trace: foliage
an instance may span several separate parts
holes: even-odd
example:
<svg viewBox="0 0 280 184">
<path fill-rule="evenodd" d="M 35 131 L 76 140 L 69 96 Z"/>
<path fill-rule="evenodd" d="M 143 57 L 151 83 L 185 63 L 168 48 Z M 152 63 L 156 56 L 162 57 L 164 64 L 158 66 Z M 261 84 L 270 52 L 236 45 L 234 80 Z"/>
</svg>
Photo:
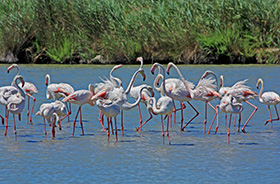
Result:
<svg viewBox="0 0 280 184">
<path fill-rule="evenodd" d="M 3 0 L 0 5 L 0 54 L 11 52 L 18 57 L 29 58 L 28 62 L 36 62 L 43 52 L 44 56 L 59 63 L 63 63 L 77 56 L 88 60 L 99 54 L 104 56 L 109 61 L 134 61 L 136 57 L 141 55 L 150 60 L 171 60 L 177 62 L 190 62 L 195 55 L 215 56 L 220 55 L 240 57 L 244 59 L 253 57 L 264 58 L 270 62 L 276 63 L 279 53 L 259 52 L 267 49 L 280 50 L 280 4 L 278 0 L 246 0 L 231 0 L 227 1 L 213 0 L 192 0 L 156 1 L 152 0 L 140 1 L 133 0 L 127 1 L 105 0 L 101 1 L 91 0 L 57 0 L 43 0 L 17 1 Z"/>
</svg>

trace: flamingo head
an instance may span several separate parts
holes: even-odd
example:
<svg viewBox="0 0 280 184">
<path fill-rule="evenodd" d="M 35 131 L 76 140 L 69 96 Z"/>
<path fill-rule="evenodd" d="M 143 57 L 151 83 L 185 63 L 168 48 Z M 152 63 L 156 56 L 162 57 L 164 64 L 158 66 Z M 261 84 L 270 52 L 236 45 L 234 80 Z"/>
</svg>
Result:
<svg viewBox="0 0 280 184">
<path fill-rule="evenodd" d="M 18 65 L 17 64 L 13 64 L 7 69 L 7 73 L 11 72 L 9 71 L 12 70 L 14 68 L 18 68 Z"/>
<path fill-rule="evenodd" d="M 151 68 L 151 72 L 154 76 L 154 72 L 156 68 L 159 64 L 160 63 L 154 63 L 152 67 Z"/>
<path fill-rule="evenodd" d="M 263 79 L 259 78 L 256 85 L 257 89 L 259 88 L 259 84 L 263 81 L 261 80 Z"/>
<path fill-rule="evenodd" d="M 140 72 L 141 76 L 142 74 L 143 80 L 144 82 L 146 78 L 146 76 L 144 70 L 141 69 Z"/>
<path fill-rule="evenodd" d="M 172 67 L 173 67 L 173 63 L 171 62 L 169 62 L 166 69 L 167 74 L 169 75 L 169 72 Z"/>
</svg>

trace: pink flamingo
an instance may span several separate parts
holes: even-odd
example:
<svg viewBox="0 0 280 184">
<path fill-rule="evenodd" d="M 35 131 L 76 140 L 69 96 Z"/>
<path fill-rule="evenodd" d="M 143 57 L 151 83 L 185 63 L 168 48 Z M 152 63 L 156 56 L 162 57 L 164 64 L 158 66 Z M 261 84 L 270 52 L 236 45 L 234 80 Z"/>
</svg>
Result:
<svg viewBox="0 0 280 184">
<path fill-rule="evenodd" d="M 63 97 L 64 98 L 68 96 L 73 93 L 74 93 L 74 89 L 70 84 L 66 83 L 57 83 L 59 84 L 53 83 L 51 84 L 50 74 L 46 74 L 45 78 L 45 82 L 47 87 L 46 94 L 47 99 L 54 99 L 55 101 L 58 100 Z M 68 121 L 69 121 L 69 117 L 71 114 L 71 104 L 69 104 L 69 108 L 67 103 L 66 103 L 67 112 L 69 112 L 60 120 L 66 119 L 64 118 L 68 117 Z"/>
<path fill-rule="evenodd" d="M 173 65 L 171 64 L 167 66 L 167 71 L 169 71 L 171 67 L 174 67 L 177 71 L 186 88 L 189 92 L 192 99 L 201 101 L 205 102 L 205 111 L 204 130 L 204 134 L 206 130 L 207 116 L 207 103 L 216 113 L 212 121 L 212 123 L 215 119 L 218 113 L 217 109 L 212 106 L 210 102 L 211 101 L 220 97 L 220 95 L 219 93 L 215 91 L 215 85 L 211 84 L 215 81 L 211 79 L 201 78 L 200 80 L 195 88 L 196 89 L 191 89 L 186 81 L 182 75 L 180 71 L 176 65 Z M 186 126 L 182 128 L 184 128 L 187 126 L 185 125 Z"/>
<path fill-rule="evenodd" d="M 79 109 L 78 110 L 75 118 L 73 124 L 73 131 L 72 136 L 74 136 L 76 120 L 79 113 L 80 113 L 80 122 L 82 131 L 82 135 L 84 135 L 84 133 L 82 119 L 81 107 L 85 104 L 87 103 L 92 106 L 94 106 L 94 101 L 91 100 L 95 93 L 94 92 L 94 88 L 92 84 L 89 84 L 88 89 L 89 90 L 80 90 L 76 91 L 63 99 L 62 101 L 65 102 L 73 103 L 79 105 Z"/>
<path fill-rule="evenodd" d="M 279 120 L 279 116 L 278 111 L 276 105 L 280 102 L 280 98 L 278 94 L 274 92 L 267 92 L 263 93 L 263 81 L 260 77 L 257 82 L 256 86 L 258 89 L 260 84 L 262 85 L 258 95 L 259 97 L 259 101 L 264 104 L 268 106 L 269 113 L 270 117 L 270 119 L 265 122 L 265 126 L 269 121 L 271 124 L 271 130 L 272 128 L 272 121 L 277 121 Z M 277 119 L 272 119 L 271 111 L 270 109 L 270 105 L 274 105 L 277 116 Z"/>
<path fill-rule="evenodd" d="M 148 102 L 149 98 L 154 96 L 154 92 L 152 87 L 146 84 L 142 84 L 142 85 L 134 87 L 133 85 L 132 87 L 129 94 L 130 94 L 130 96 L 136 100 L 138 99 L 139 92 L 141 89 L 141 88 L 145 87 L 148 89 L 144 89 L 142 93 L 141 103 L 147 105 L 147 100 Z M 138 110 L 140 118 L 140 127 L 142 127 L 142 117 L 141 113 L 140 104 L 138 104 Z M 139 70 L 143 68 L 143 58 L 141 57 L 139 57 L 135 60 L 141 63 Z M 152 115 L 150 111 L 149 110 L 150 117 L 144 122 L 146 123 L 151 120 L 153 116 Z M 139 130 L 137 127 L 136 131 L 138 131 Z M 141 130 L 142 132 L 142 128 L 140 128 L 140 132 Z"/>
<path fill-rule="evenodd" d="M 173 103 L 171 98 L 166 96 L 162 96 L 156 101 L 155 97 L 151 97 L 148 102 L 147 104 L 147 108 L 148 110 L 156 115 L 160 114 L 161 116 L 162 129 L 163 143 L 164 145 L 164 134 L 165 136 L 164 130 L 163 119 L 163 115 L 166 115 L 168 119 L 167 120 L 167 124 L 166 135 L 168 139 L 169 145 L 171 145 L 169 134 L 168 129 L 169 131 L 169 123 L 171 116 L 171 115 L 173 111 Z"/>
<path fill-rule="evenodd" d="M 16 75 L 13 80 L 12 85 L 13 86 L 4 86 L 0 88 L 0 104 L 5 106 L 5 112 L 6 126 L 4 135 L 7 136 L 8 122 L 9 110 L 8 112 L 7 105 L 13 101 L 9 101 L 9 99 L 12 95 L 16 100 L 15 95 L 18 95 L 19 92 L 21 95 L 25 95 L 23 89 L 17 84 L 17 80 L 19 80 L 24 86 L 24 81 L 22 76 L 20 75 Z M 19 115 L 19 120 L 20 118 L 20 112 Z M 2 120 L 2 125 L 3 123 L 3 118 Z M 17 105 L 16 103 L 15 105 Z"/>
<path fill-rule="evenodd" d="M 230 95 L 227 95 L 223 97 L 220 102 L 220 105 L 216 105 L 221 109 L 222 112 L 226 113 L 230 113 L 230 118 L 229 122 L 227 136 L 228 134 L 228 145 L 230 142 L 230 129 L 232 114 L 240 114 L 243 110 L 243 106 L 240 102 L 239 104 L 236 99 Z M 225 122 L 227 121 L 227 117 L 225 115 Z"/>
<path fill-rule="evenodd" d="M 180 101 L 181 107 L 181 131 L 184 131 L 185 127 L 195 119 L 199 114 L 199 113 L 195 107 L 190 103 L 191 97 L 189 90 L 187 89 L 186 88 L 183 83 L 180 79 L 166 79 L 166 84 L 171 83 L 172 83 L 172 86 L 169 87 L 169 92 L 165 93 L 166 95 L 170 97 L 174 100 Z M 192 108 L 196 113 L 195 116 L 192 117 L 184 127 L 183 126 L 183 122 L 184 120 L 183 115 L 184 103 L 182 102 L 186 101 Z M 174 63 L 170 62 L 171 63 L 168 63 L 166 71 L 168 75 L 171 67 L 173 67 L 177 68 L 177 67 Z M 191 90 L 192 88 L 193 90 L 194 84 L 186 80 L 185 80 Z M 174 101 L 173 100 L 174 108 L 174 117 L 175 115 L 176 117 L 176 110 Z M 166 89 L 167 88 L 165 91 L 168 89 L 166 85 Z M 174 122 L 175 120 L 175 116 L 174 118 Z"/>
<path fill-rule="evenodd" d="M 95 96 L 92 100 L 96 100 L 96 104 L 99 109 L 100 109 L 101 113 L 105 115 L 107 117 L 108 129 L 108 139 L 109 141 L 110 131 L 110 123 L 112 127 L 112 118 L 114 118 L 115 124 L 115 131 L 116 141 L 118 141 L 117 134 L 117 127 L 116 116 L 120 113 L 120 109 L 118 105 L 114 102 L 110 101 L 104 101 L 100 99 L 96 99 L 99 97 Z"/>
<path fill-rule="evenodd" d="M 134 103 L 132 104 L 128 102 L 127 95 L 130 91 L 134 84 L 136 78 L 139 73 L 142 75 L 144 81 L 145 77 L 145 74 L 143 69 L 138 69 L 134 74 L 132 77 L 130 82 L 125 92 L 123 88 L 114 88 L 106 90 L 102 92 L 102 91 L 97 94 L 96 93 L 96 97 L 92 97 L 93 99 L 98 97 L 99 98 L 107 99 L 112 101 L 119 105 L 119 106 L 121 110 L 121 123 L 122 135 L 124 135 L 123 120 L 123 111 L 127 111 L 133 108 L 138 105 L 141 99 L 141 94 L 139 100 L 138 102 L 138 100 Z"/>
<path fill-rule="evenodd" d="M 38 93 L 38 91 L 36 87 L 33 83 L 27 82 L 25 82 L 24 86 L 21 86 L 21 83 L 19 84 L 23 89 L 25 93 L 28 97 L 28 101 L 27 118 L 27 125 L 29 121 L 33 126 L 32 117 L 33 112 L 36 99 L 33 95 L 33 94 Z M 17 74 L 15 75 L 19 75 L 20 73 L 20 69 L 18 65 L 16 64 L 12 64 L 9 68 L 8 66 L 7 73 L 11 72 L 9 71 L 15 68 L 17 69 Z M 33 100 L 32 109 L 31 107 L 31 112 L 29 111 L 30 103 L 30 98 L 34 99 Z M 29 119 L 29 115 L 30 113 L 30 117 Z"/>
<path fill-rule="evenodd" d="M 61 109 L 60 109 L 62 105 L 57 103 L 58 101 L 57 102 L 51 103 L 45 103 L 40 106 L 40 110 L 35 114 L 43 117 L 44 123 L 44 127 L 45 139 L 47 139 L 46 123 L 46 119 L 49 125 L 52 126 L 52 138 L 55 138 L 55 125 L 57 122 L 59 126 L 61 126 L 60 124 L 59 115 L 55 112 L 58 111 L 58 113 L 61 113 L 61 115 L 65 115 L 66 113 L 66 112 L 65 108 Z M 59 108 L 55 106 L 58 105 L 60 106 L 60 108 Z M 51 120 L 53 117 L 53 121 Z M 57 104 L 53 104 L 55 103 Z"/>
</svg>

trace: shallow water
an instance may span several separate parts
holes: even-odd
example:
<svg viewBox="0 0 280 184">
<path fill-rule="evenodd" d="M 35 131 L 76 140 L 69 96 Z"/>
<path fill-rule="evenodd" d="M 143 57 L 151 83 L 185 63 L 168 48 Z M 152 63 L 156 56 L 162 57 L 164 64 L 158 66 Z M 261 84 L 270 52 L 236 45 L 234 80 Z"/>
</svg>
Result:
<svg viewBox="0 0 280 184">
<path fill-rule="evenodd" d="M 220 112 L 219 117 L 220 126 L 218 133 L 214 134 L 214 125 L 210 134 L 203 135 L 204 103 L 197 101 L 191 102 L 201 114 L 187 127 L 185 132 L 180 132 L 180 113 L 177 113 L 177 123 L 172 125 L 170 136 L 172 145 L 168 145 L 166 137 L 164 145 L 161 133 L 160 117 L 156 116 L 144 127 L 142 132 L 133 131 L 139 124 L 138 110 L 134 109 L 124 113 L 125 130 L 124 136 L 118 135 L 119 141 L 115 142 L 115 138 L 112 134 L 108 142 L 106 131 L 102 131 L 98 118 L 99 112 L 98 108 L 87 105 L 82 107 L 85 135 L 81 136 L 80 123 L 76 127 L 75 136 L 72 138 L 72 125 L 77 109 L 76 105 L 71 106 L 73 113 L 70 118 L 70 122 L 62 121 L 62 131 L 57 130 L 55 139 L 51 139 L 51 128 L 47 127 L 48 137 L 45 141 L 42 117 L 33 115 L 34 126 L 26 125 L 26 108 L 22 116 L 22 121 L 17 123 L 18 141 L 14 142 L 14 137 L 12 116 L 9 117 L 8 137 L 3 136 L 5 127 L 1 125 L 0 132 L 1 171 L 0 178 L 1 183 L 21 182 L 28 183 L 83 183 L 87 182 L 110 183 L 227 183 L 278 183 L 280 179 L 279 153 L 280 149 L 280 122 L 274 122 L 272 131 L 269 124 L 264 127 L 264 122 L 269 116 L 267 107 L 256 100 L 251 100 L 259 109 L 253 117 L 246 128 L 247 134 L 237 132 L 237 127 L 231 126 L 231 143 L 227 146 L 227 128 L 224 123 L 224 115 Z M 40 93 L 33 95 L 37 98 L 34 113 L 38 110 L 41 104 L 52 100 L 46 100 L 45 93 L 46 89 L 44 75 L 50 73 L 52 83 L 69 82 L 76 90 L 87 89 L 89 83 L 93 84 L 100 81 L 99 77 L 108 76 L 112 66 L 78 65 L 20 65 L 22 74 L 27 81 L 35 83 Z M 179 65 L 184 77 L 196 83 L 206 69 L 212 70 L 218 75 L 224 74 L 225 86 L 230 86 L 239 80 L 248 79 L 248 85 L 257 91 L 255 85 L 259 77 L 263 78 L 265 91 L 274 91 L 280 94 L 279 65 L 224 65 L 220 66 L 210 65 L 195 66 Z M 114 73 L 123 80 L 123 85 L 127 86 L 130 78 L 138 66 L 124 66 Z M 1 86 L 10 84 L 14 76 L 15 70 L 9 74 L 5 73 L 8 65 L 0 65 L 1 79 Z M 245 108 L 242 115 L 242 126 L 254 109 L 244 103 Z M 147 77 L 145 83 L 152 84 L 154 77 L 149 70 L 151 66 L 144 66 Z M 187 106 L 184 115 L 186 123 L 195 113 Z M 208 108 L 209 109 L 207 129 L 214 114 L 212 110 Z M 146 120 L 149 116 L 142 104 L 143 119 Z M 177 73 L 172 68 L 170 77 L 178 77 Z M 136 85 L 142 83 L 140 76 L 136 81 Z M 219 103 L 217 99 L 211 103 L 215 105 Z M 0 112 L 4 112 L 4 107 L 1 107 Z M 272 113 L 275 118 L 274 107 Z"/>
</svg>

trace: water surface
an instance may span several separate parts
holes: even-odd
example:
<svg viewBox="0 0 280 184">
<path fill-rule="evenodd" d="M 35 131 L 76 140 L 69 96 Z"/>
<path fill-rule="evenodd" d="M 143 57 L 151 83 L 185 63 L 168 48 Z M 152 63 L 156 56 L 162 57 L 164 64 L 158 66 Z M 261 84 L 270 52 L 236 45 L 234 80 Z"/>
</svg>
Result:
<svg viewBox="0 0 280 184">
<path fill-rule="evenodd" d="M 99 112 L 98 108 L 87 105 L 82 107 L 85 135 L 81 136 L 79 121 L 76 127 L 75 136 L 72 138 L 72 125 L 77 109 L 76 105 L 72 106 L 73 113 L 70 118 L 70 122 L 64 121 L 62 131 L 57 130 L 55 139 L 51 139 L 51 128 L 47 127 L 49 139 L 45 140 L 42 117 L 33 115 L 34 126 L 26 125 L 26 108 L 23 112 L 21 123 L 17 121 L 18 141 L 15 143 L 11 115 L 9 119 L 8 137 L 3 136 L 5 127 L 1 125 L 0 132 L 1 172 L 0 183 L 22 182 L 27 183 L 83 183 L 87 182 L 110 183 L 240 183 L 278 183 L 280 179 L 279 149 L 280 141 L 280 122 L 275 121 L 272 131 L 270 125 L 264 126 L 264 122 L 269 116 L 267 107 L 256 100 L 251 100 L 259 109 L 246 128 L 247 134 L 237 132 L 237 127 L 231 127 L 231 143 L 227 146 L 227 128 L 224 123 L 224 115 L 219 113 L 220 128 L 216 135 L 213 131 L 208 135 L 203 135 L 204 103 L 197 101 L 191 102 L 201 114 L 187 128 L 184 132 L 180 132 L 180 113 L 177 113 L 177 123 L 172 125 L 170 136 L 172 145 L 167 145 L 167 138 L 164 145 L 162 140 L 160 117 L 156 116 L 143 128 L 143 132 L 135 132 L 134 130 L 139 124 L 138 110 L 134 109 L 124 113 L 125 131 L 123 136 L 119 133 L 119 141 L 115 143 L 115 137 L 111 136 L 108 142 L 106 131 L 102 131 L 98 118 Z M 41 104 L 52 101 L 45 98 L 45 74 L 50 73 L 52 83 L 65 82 L 70 83 L 76 90 L 87 89 L 89 83 L 94 84 L 101 81 L 99 77 L 108 77 L 112 65 L 101 66 L 91 65 L 20 65 L 22 74 L 26 81 L 35 83 L 40 93 L 33 95 L 37 98 L 34 113 L 38 111 Z M 185 78 L 196 84 L 203 72 L 208 69 L 212 70 L 218 75 L 224 74 L 225 86 L 230 86 L 240 80 L 248 79 L 248 85 L 257 91 L 255 85 L 259 77 L 263 78 L 265 90 L 270 90 L 280 93 L 280 82 L 279 77 L 280 65 L 224 65 L 220 66 L 210 65 L 195 66 L 181 65 L 179 66 Z M 123 80 L 123 85 L 127 86 L 131 77 L 139 66 L 124 66 L 114 74 Z M 16 71 L 7 74 L 6 70 L 9 65 L 0 65 L 1 79 L 1 86 L 10 84 Z M 152 84 L 154 77 L 149 71 L 151 66 L 144 66 L 147 78 L 144 83 L 139 76 L 136 81 L 136 86 L 143 83 Z M 242 115 L 242 125 L 254 109 L 243 103 L 245 108 Z M 187 106 L 184 115 L 186 123 L 195 113 Z M 207 128 L 213 116 L 213 111 L 209 108 Z M 149 117 L 142 103 L 143 120 Z M 176 71 L 172 69 L 170 77 L 178 77 Z M 211 103 L 215 105 L 220 102 L 216 100 Z M 4 107 L 1 107 L 0 112 L 4 112 Z M 275 118 L 274 108 L 272 113 Z"/>
</svg>

